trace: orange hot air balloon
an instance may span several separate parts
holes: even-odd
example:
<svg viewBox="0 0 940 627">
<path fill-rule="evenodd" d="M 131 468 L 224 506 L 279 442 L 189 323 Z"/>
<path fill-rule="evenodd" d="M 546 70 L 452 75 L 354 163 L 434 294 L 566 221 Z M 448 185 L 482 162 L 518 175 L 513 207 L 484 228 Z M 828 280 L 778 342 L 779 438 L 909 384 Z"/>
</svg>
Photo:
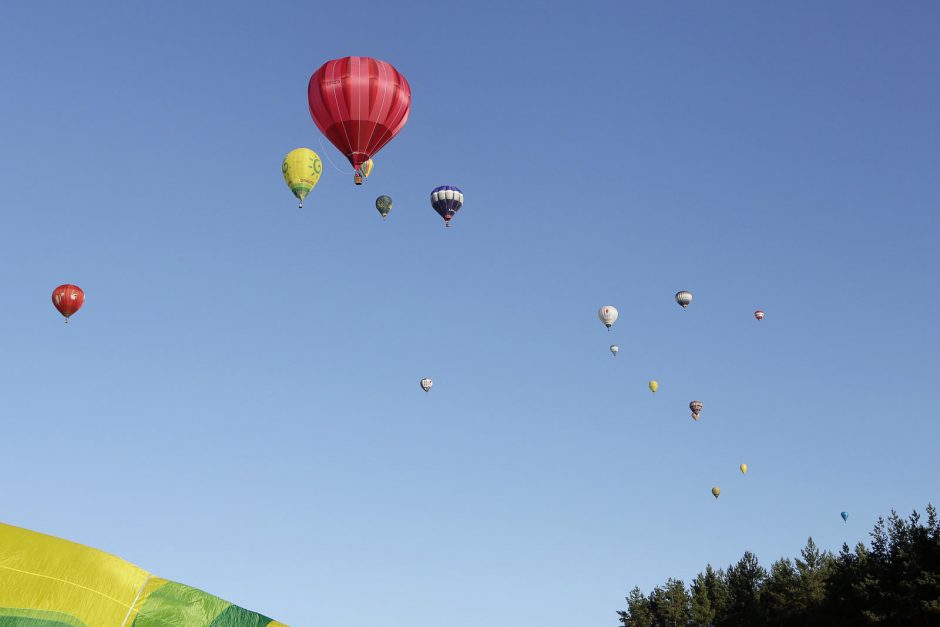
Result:
<svg viewBox="0 0 940 627">
<path fill-rule="evenodd" d="M 64 317 L 67 324 L 68 319 L 82 307 L 85 299 L 84 291 L 76 285 L 70 284 L 63 284 L 54 289 L 52 296 L 52 301 L 55 307 Z"/>
</svg>

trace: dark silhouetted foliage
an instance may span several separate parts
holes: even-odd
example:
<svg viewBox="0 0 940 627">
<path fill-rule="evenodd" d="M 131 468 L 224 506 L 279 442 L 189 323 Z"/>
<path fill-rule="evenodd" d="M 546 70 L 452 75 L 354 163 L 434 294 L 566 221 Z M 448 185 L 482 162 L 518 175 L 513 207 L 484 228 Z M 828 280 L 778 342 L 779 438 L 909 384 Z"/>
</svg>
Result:
<svg viewBox="0 0 940 627">
<path fill-rule="evenodd" d="M 798 559 L 780 558 L 766 571 L 749 551 L 736 563 L 723 570 L 716 570 L 710 565 L 695 577 L 687 590 L 682 580 L 672 578 L 646 595 L 636 586 L 627 598 L 627 610 L 617 612 L 624 627 L 743 627 L 763 625 L 782 627 L 845 626 L 877 625 L 940 626 L 940 521 L 933 505 L 927 505 L 925 521 L 915 510 L 906 520 L 893 511 L 887 520 L 879 518 L 871 534 L 870 548 L 860 543 L 852 550 L 844 543 L 838 555 L 819 550 L 810 536 Z"/>
</svg>

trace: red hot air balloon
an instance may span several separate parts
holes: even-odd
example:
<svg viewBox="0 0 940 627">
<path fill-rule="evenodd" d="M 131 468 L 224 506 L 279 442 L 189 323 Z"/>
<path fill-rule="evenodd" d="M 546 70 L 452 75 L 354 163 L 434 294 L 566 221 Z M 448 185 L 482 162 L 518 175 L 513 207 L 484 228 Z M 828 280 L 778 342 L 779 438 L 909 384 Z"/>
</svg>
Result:
<svg viewBox="0 0 940 627">
<path fill-rule="evenodd" d="M 326 62 L 312 75 L 308 85 L 308 99 L 311 116 L 320 130 L 348 159 L 355 171 L 355 184 L 362 184 L 362 165 L 370 159 L 404 127 L 410 113 L 411 91 L 407 80 L 391 64 L 368 57 L 347 57 Z"/>
<path fill-rule="evenodd" d="M 765 317 L 765 313 L 761 310 L 756 310 L 754 313 L 754 317 L 759 321 L 760 321 Z"/>
<path fill-rule="evenodd" d="M 78 286 L 70 284 L 63 284 L 54 289 L 52 296 L 52 301 L 55 307 L 65 318 L 67 324 L 69 317 L 75 313 L 82 307 L 85 297 L 83 290 Z"/>
</svg>

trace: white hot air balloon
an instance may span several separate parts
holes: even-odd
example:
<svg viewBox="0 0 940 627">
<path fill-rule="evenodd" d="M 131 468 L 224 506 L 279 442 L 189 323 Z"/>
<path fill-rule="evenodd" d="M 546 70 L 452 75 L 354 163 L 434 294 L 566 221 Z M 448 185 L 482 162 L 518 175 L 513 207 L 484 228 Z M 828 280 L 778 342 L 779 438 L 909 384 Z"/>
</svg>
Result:
<svg viewBox="0 0 940 627">
<path fill-rule="evenodd" d="M 676 302 L 684 309 L 688 308 L 692 301 L 692 293 L 688 291 L 682 291 L 676 292 L 675 298 Z"/>
<path fill-rule="evenodd" d="M 429 392 L 433 385 L 432 379 L 428 378 L 423 378 L 420 382 L 420 386 L 425 392 Z"/>
<path fill-rule="evenodd" d="M 609 330 L 618 318 L 619 314 L 616 308 L 612 306 L 602 306 L 597 313 L 600 320 Z"/>
<path fill-rule="evenodd" d="M 619 351 L 619 346 L 615 344 L 614 344 L 610 346 L 610 352 L 616 357 Z"/>
</svg>

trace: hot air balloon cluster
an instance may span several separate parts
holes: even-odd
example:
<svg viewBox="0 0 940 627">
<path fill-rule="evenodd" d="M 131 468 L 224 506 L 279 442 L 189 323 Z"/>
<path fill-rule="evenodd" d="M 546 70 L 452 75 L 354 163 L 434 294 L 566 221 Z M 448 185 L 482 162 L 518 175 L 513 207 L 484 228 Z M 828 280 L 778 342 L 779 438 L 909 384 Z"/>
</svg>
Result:
<svg viewBox="0 0 940 627">
<path fill-rule="evenodd" d="M 324 137 L 335 146 L 352 167 L 354 183 L 361 186 L 373 172 L 375 155 L 399 133 L 408 121 L 411 108 L 411 88 L 406 78 L 390 63 L 372 58 L 351 56 L 328 61 L 314 72 L 307 85 L 307 101 L 311 118 Z M 282 169 L 286 183 L 303 207 L 303 201 L 316 185 L 322 172 L 322 164 L 318 155 L 308 148 L 299 148 L 290 152 L 283 161 Z M 430 195 L 430 204 L 447 226 L 464 204 L 464 193 L 454 185 L 435 186 Z M 383 193 L 376 199 L 375 206 L 385 222 L 392 206 L 391 197 Z"/>
<path fill-rule="evenodd" d="M 147 624 L 143 609 L 164 611 L 185 613 L 188 607 L 205 602 L 221 612 L 236 612 L 230 604 L 190 588 L 155 578 L 134 566 L 79 545 L 0 525 L 0 564 L 19 564 L 27 555 L 48 567 L 43 572 L 22 570 L 0 575 L 0 608 L 13 607 L 20 611 L 15 599 L 5 597 L 4 583 L 39 590 L 52 586 L 46 580 L 65 576 L 88 584 L 60 604 L 63 609 L 76 602 L 75 618 L 89 624 L 111 624 L 112 614 L 125 612 L 124 621 L 135 617 L 134 624 Z M 392 64 L 372 58 L 351 56 L 327 61 L 312 74 L 307 85 L 307 99 L 310 116 L 320 132 L 351 165 L 354 185 L 361 186 L 375 173 L 375 156 L 399 134 L 410 117 L 412 91 L 406 78 Z M 301 209 L 324 175 L 322 157 L 308 147 L 293 148 L 282 160 L 282 176 Z M 429 204 L 448 228 L 464 204 L 464 191 L 453 185 L 437 185 L 430 190 Z M 54 288 L 51 302 L 67 322 L 85 303 L 85 292 L 75 284 L 67 283 Z M 610 333 L 619 318 L 618 308 L 605 304 L 598 309 L 597 317 Z M 384 222 L 393 208 L 392 196 L 381 193 L 373 203 Z M 686 312 L 693 302 L 693 293 L 682 289 L 674 294 L 674 301 Z M 280 625 L 267 618 L 236 608 L 256 625 Z M 75 562 L 59 556 L 79 556 L 91 575 L 70 572 Z M 692 419 L 698 423 L 705 404 L 697 399 L 688 403 Z M 653 403 L 669 402 L 670 390 L 679 387 L 670 383 Z M 430 376 L 419 379 L 420 389 L 429 394 L 434 384 Z M 661 387 L 658 378 L 646 381 L 649 392 L 656 395 Z M 115 601 L 119 607 L 99 610 L 96 604 L 105 605 L 98 596 Z M 609 343 L 609 352 L 617 358 L 621 347 Z M 34 608 L 25 608 L 23 617 L 36 618 Z M 717 500 L 722 491 L 718 485 L 711 487 L 711 493 Z M 765 319 L 764 311 L 757 309 L 753 314 L 758 321 Z M 749 471 L 746 463 L 738 466 L 743 477 Z M 425 195 L 433 180 L 419 192 Z M 381 168 L 371 184 L 383 176 Z M 48 594 L 55 598 L 58 593 L 50 588 Z M 842 519 L 847 522 L 848 512 L 841 512 Z M 635 382 L 638 390 L 642 379 Z"/>
<path fill-rule="evenodd" d="M 619 317 L 618 309 L 610 305 L 604 305 L 598 311 L 598 317 L 605 326 L 609 332 Z M 693 293 L 687 290 L 680 290 L 674 294 L 674 300 L 685 312 L 693 302 Z M 688 405 L 693 421 L 698 422 L 704 407 L 702 400 L 694 399 Z M 660 382 L 656 379 L 647 381 L 647 387 L 651 393 L 656 394 L 660 389 Z M 743 463 L 738 466 L 742 476 L 746 476 L 748 469 L 747 464 Z M 619 352 L 619 345 L 613 343 L 610 347 L 610 352 L 616 356 Z M 716 486 L 711 489 L 713 496 L 717 499 L 721 491 L 720 487 Z M 757 310 L 754 315 L 758 320 L 762 320 L 764 316 L 764 311 Z"/>
</svg>

